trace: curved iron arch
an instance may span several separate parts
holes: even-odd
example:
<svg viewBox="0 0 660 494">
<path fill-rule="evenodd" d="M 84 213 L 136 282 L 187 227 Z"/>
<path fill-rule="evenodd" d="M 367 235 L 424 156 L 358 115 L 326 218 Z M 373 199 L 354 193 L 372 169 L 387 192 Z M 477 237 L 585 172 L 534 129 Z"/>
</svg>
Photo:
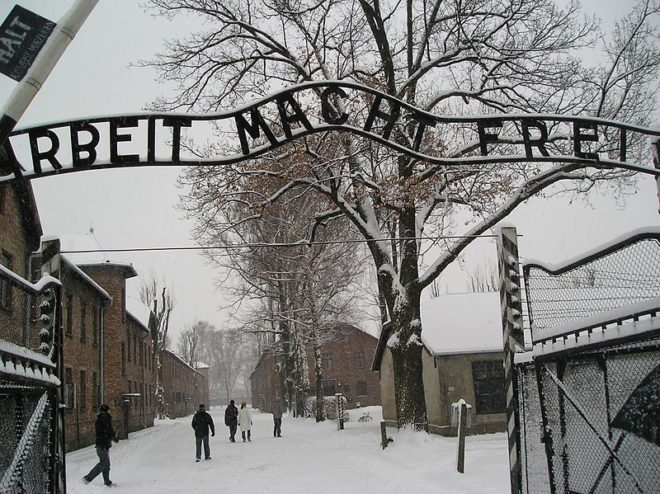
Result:
<svg viewBox="0 0 660 494">
<path fill-rule="evenodd" d="M 434 114 L 417 108 L 382 92 L 359 84 L 341 81 L 316 81 L 301 84 L 277 91 L 265 98 L 231 111 L 207 114 L 171 113 L 148 113 L 87 118 L 30 127 L 13 132 L 6 146 L 4 160 L 0 155 L 0 182 L 14 179 L 21 176 L 29 179 L 74 171 L 132 166 L 189 166 L 234 164 L 260 155 L 307 135 L 329 131 L 348 132 L 371 139 L 401 153 L 432 164 L 458 166 L 526 162 L 554 163 L 561 162 L 600 168 L 619 168 L 659 176 L 660 170 L 627 161 L 627 144 L 632 134 L 658 139 L 660 130 L 598 118 L 545 114 L 512 114 L 469 116 L 450 116 Z M 182 129 L 192 127 L 196 122 L 233 123 L 235 135 L 241 146 L 241 152 L 212 158 L 181 158 Z M 471 150 L 480 152 L 466 156 L 441 156 L 419 151 L 419 144 L 425 132 L 430 128 L 461 126 L 470 126 L 476 138 Z M 330 99 L 347 99 L 351 90 L 371 98 L 366 119 L 363 114 L 339 113 L 331 107 Z M 617 157 L 605 156 L 589 148 L 589 143 L 598 142 L 599 130 L 615 129 L 618 134 Z M 415 126 L 414 141 L 408 147 L 390 139 L 392 128 L 403 121 Z M 142 154 L 120 154 L 120 143 L 133 142 L 133 136 L 122 129 L 136 129 L 143 134 Z M 545 144 L 558 139 L 573 141 L 571 154 L 551 155 Z M 21 162 L 15 157 L 14 144 L 26 137 L 29 144 L 31 163 Z M 98 148 L 102 140 L 100 127 L 108 126 L 107 136 L 109 159 L 98 159 Z M 318 99 L 321 112 L 305 112 L 297 101 L 304 97 Z M 491 154 L 493 145 L 510 144 L 521 150 L 521 154 Z M 276 131 L 263 117 L 261 110 L 268 108 L 280 116 Z M 157 156 L 156 146 L 164 143 L 164 132 L 170 140 L 167 157 Z M 71 162 L 63 162 L 62 154 L 71 155 Z M 563 132 L 548 132 L 549 128 L 559 127 Z M 69 146 L 62 151 L 63 141 Z"/>
</svg>

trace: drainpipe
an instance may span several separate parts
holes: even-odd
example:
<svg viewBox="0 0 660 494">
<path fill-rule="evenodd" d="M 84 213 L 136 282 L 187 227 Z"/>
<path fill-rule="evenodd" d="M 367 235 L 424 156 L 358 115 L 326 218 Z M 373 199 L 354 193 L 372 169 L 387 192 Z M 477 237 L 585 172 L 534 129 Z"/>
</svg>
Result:
<svg viewBox="0 0 660 494">
<path fill-rule="evenodd" d="M 100 402 L 101 404 L 105 403 L 104 382 L 104 368 L 105 364 L 104 353 L 104 328 L 105 310 L 103 304 L 100 307 L 100 317 L 99 325 L 100 323 L 99 334 L 99 353 L 100 385 L 99 383 Z"/>
</svg>

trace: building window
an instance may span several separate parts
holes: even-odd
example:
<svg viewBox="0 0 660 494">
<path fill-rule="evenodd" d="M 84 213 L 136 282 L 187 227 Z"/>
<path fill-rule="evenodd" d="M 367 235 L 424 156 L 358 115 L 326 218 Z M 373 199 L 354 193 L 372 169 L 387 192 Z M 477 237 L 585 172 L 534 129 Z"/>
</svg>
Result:
<svg viewBox="0 0 660 494">
<path fill-rule="evenodd" d="M 365 365 L 364 351 L 357 351 L 354 356 L 355 362 L 355 367 L 359 369 L 363 369 Z"/>
<path fill-rule="evenodd" d="M 66 309 L 66 328 L 65 332 L 66 336 L 72 337 L 73 333 L 73 297 L 71 294 L 67 294 L 66 297 L 67 306 Z"/>
<path fill-rule="evenodd" d="M 356 396 L 367 396 L 367 382 L 365 381 L 357 381 L 356 390 Z"/>
<path fill-rule="evenodd" d="M 127 349 L 127 361 L 130 362 L 131 362 L 131 336 L 129 330 L 127 326 L 127 339 L 126 343 Z"/>
<path fill-rule="evenodd" d="M 336 380 L 322 380 L 322 387 L 324 396 L 334 396 L 336 393 Z"/>
<path fill-rule="evenodd" d="M 86 326 L 87 320 L 86 322 L 87 316 L 87 307 L 85 302 L 81 301 L 81 310 L 80 315 L 81 319 L 80 324 L 80 341 L 85 343 L 86 339 Z"/>
<path fill-rule="evenodd" d="M 86 405 L 87 395 L 86 391 L 87 387 L 86 386 L 86 373 L 83 369 L 80 372 L 80 410 L 82 411 L 86 410 Z"/>
<path fill-rule="evenodd" d="M 323 353 L 322 356 L 322 366 L 324 370 L 331 370 L 333 367 L 333 363 L 332 354 L 330 353 Z"/>
<path fill-rule="evenodd" d="M 505 412 L 506 408 L 504 373 L 502 361 L 477 361 L 472 363 L 472 368 L 475 396 L 476 414 L 498 413 Z"/>
<path fill-rule="evenodd" d="M 126 343 L 122 342 L 121 349 L 121 365 L 122 375 L 125 376 L 126 374 L 126 355 L 125 344 Z"/>
<path fill-rule="evenodd" d="M 11 311 L 12 303 L 12 293 L 11 286 L 7 280 L 0 279 L 0 307 L 8 311 Z M 0 258 L 0 263 L 5 267 L 10 270 L 12 270 L 13 258 L 8 252 L 2 251 Z"/>
<path fill-rule="evenodd" d="M 75 386 L 73 382 L 73 373 L 72 368 L 65 368 L 64 385 L 64 398 L 67 411 L 72 411 L 75 407 Z"/>
<path fill-rule="evenodd" d="M 342 388 L 341 391 L 346 398 L 347 401 L 350 402 L 352 401 L 350 394 L 351 390 L 351 388 L 350 384 L 342 384 L 341 387 Z"/>
</svg>

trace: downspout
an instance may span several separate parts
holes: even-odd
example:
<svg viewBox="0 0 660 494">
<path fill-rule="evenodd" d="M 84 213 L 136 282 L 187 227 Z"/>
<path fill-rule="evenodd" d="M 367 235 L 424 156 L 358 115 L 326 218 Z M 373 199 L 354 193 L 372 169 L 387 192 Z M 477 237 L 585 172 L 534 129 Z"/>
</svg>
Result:
<svg viewBox="0 0 660 494">
<path fill-rule="evenodd" d="M 104 382 L 104 367 L 105 363 L 104 354 L 104 330 L 105 310 L 103 305 L 101 305 L 100 309 L 99 350 L 99 356 L 100 382 L 99 386 L 100 398 L 100 402 L 101 404 L 105 403 Z"/>
</svg>

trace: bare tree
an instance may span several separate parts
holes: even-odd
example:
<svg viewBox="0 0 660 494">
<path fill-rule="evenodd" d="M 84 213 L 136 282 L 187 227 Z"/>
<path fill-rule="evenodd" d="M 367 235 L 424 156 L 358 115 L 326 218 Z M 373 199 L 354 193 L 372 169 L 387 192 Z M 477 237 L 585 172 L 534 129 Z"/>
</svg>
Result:
<svg viewBox="0 0 660 494">
<path fill-rule="evenodd" d="M 262 334 L 266 332 L 277 335 L 271 342 L 269 350 L 282 360 L 281 371 L 289 404 L 297 411 L 304 410 L 304 400 L 311 386 L 306 351 L 312 346 L 315 356 L 314 366 L 316 394 L 322 396 L 322 370 L 319 346 L 332 334 L 324 322 L 330 320 L 347 320 L 356 305 L 355 286 L 363 268 L 358 256 L 361 250 L 350 244 L 333 244 L 330 240 L 351 235 L 345 221 L 335 221 L 319 231 L 316 236 L 326 244 L 291 246 L 287 248 L 263 246 L 229 251 L 225 254 L 209 253 L 210 257 L 221 266 L 238 274 L 239 283 L 229 291 L 225 281 L 224 290 L 233 296 L 237 304 L 248 299 L 252 302 L 236 318 L 244 331 Z M 319 209 L 318 201 L 310 196 L 293 196 L 277 206 L 264 207 L 258 215 L 235 204 L 218 212 L 214 219 L 217 225 L 219 216 L 225 218 L 227 231 L 220 237 L 223 242 L 242 241 L 256 244 L 291 241 L 305 235 L 305 230 L 313 226 L 313 217 Z M 210 238 L 199 229 L 195 232 L 200 243 L 218 242 L 217 229 Z M 260 301 L 255 308 L 254 300 Z"/>
<path fill-rule="evenodd" d="M 197 352 L 200 342 L 199 325 L 195 324 L 189 328 L 182 331 L 179 335 L 177 348 L 179 356 L 181 356 L 191 367 L 195 367 L 195 363 L 198 361 L 197 356 Z"/>
<path fill-rule="evenodd" d="M 239 370 L 241 362 L 242 333 L 234 329 L 228 330 L 217 330 L 212 333 L 212 337 L 210 343 L 210 350 L 212 358 L 210 373 L 216 385 L 223 393 L 227 401 L 231 400 L 235 385 L 240 374 Z"/>
<path fill-rule="evenodd" d="M 160 69 L 163 77 L 179 84 L 180 90 L 174 98 L 156 100 L 153 108 L 211 110 L 230 108 L 285 85 L 320 79 L 349 80 L 374 87 L 419 108 L 438 113 L 522 112 L 579 114 L 622 119 L 635 124 L 648 124 L 655 102 L 650 93 L 657 90 L 658 49 L 649 20 L 659 9 L 652 0 L 640 1 L 603 46 L 610 62 L 598 67 L 587 67 L 577 58 L 578 50 L 595 44 L 596 21 L 582 18 L 577 1 L 560 8 L 553 0 L 408 0 L 404 1 L 342 0 L 247 2 L 240 0 L 151 0 L 162 15 L 197 14 L 209 22 L 207 30 L 168 44 L 168 50 L 151 63 Z M 453 167 L 434 165 L 397 155 L 351 135 L 311 138 L 277 155 L 270 154 L 271 167 L 240 166 L 188 169 L 182 181 L 193 186 L 185 201 L 204 228 L 213 229 L 213 212 L 237 202 L 255 211 L 281 202 L 287 193 L 313 193 L 323 198 L 327 210 L 316 215 L 317 225 L 344 215 L 366 241 L 378 275 L 379 298 L 383 301 L 383 319 L 390 318 L 394 329 L 392 343 L 398 422 L 426 428 L 426 413 L 422 383 L 420 295 L 475 238 L 496 224 L 527 199 L 561 182 L 567 190 L 583 193 L 605 183 L 623 193 L 635 190 L 631 172 L 577 163 L 547 165 L 502 163 L 485 167 Z M 403 114 L 404 123 L 391 129 L 392 140 L 407 147 L 442 149 L 447 156 L 460 157 L 475 152 L 470 132 L 434 129 L 416 143 L 414 117 Z M 450 221 L 459 210 L 475 218 L 457 241 L 438 240 L 442 252 L 423 269 L 419 260 L 426 246 L 419 238 L 457 233 Z M 368 101 L 336 99 L 333 112 L 341 116 L 346 104 L 355 113 L 367 111 Z M 628 152 L 642 162 L 648 158 L 642 142 L 630 142 Z M 548 145 L 562 155 L 568 141 L 559 138 Z M 605 137 L 601 151 L 614 151 L 612 141 Z M 278 163 L 288 156 L 294 167 L 278 167 Z M 265 189 L 256 176 L 270 183 Z"/>
<path fill-rule="evenodd" d="M 480 264 L 470 273 L 468 283 L 468 291 L 473 292 L 491 292 L 499 290 L 499 279 L 497 267 L 493 261 L 486 264 Z"/>
<path fill-rule="evenodd" d="M 163 282 L 162 286 L 152 275 L 150 278 L 142 283 L 139 290 L 139 295 L 140 299 L 146 306 L 151 308 L 151 313 L 153 317 L 153 325 L 152 329 L 154 345 L 152 349 L 154 361 L 156 365 L 156 395 L 159 418 L 165 418 L 165 410 L 162 361 L 162 355 L 169 342 L 168 335 L 170 316 L 175 304 L 175 299 Z"/>
</svg>

